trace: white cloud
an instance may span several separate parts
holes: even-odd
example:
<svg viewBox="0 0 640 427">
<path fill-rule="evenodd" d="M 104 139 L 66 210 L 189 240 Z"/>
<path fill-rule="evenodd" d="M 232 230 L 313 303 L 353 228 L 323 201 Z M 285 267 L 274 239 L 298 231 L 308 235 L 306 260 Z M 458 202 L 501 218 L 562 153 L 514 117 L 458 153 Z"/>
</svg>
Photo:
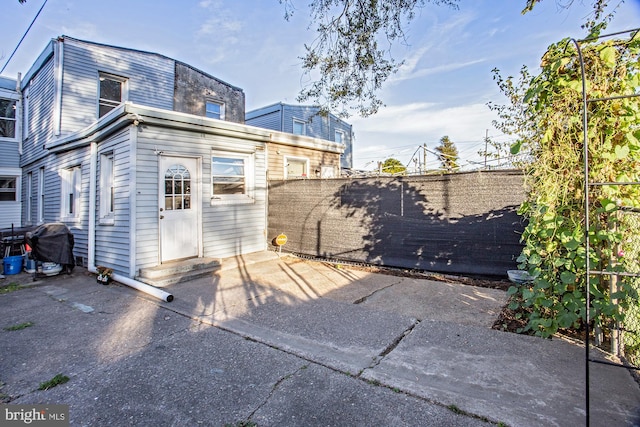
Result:
<svg viewBox="0 0 640 427">
<path fill-rule="evenodd" d="M 468 67 L 479 63 L 486 62 L 485 58 L 473 60 L 464 62 L 443 64 L 439 66 L 423 68 L 416 70 L 412 69 L 410 70 L 403 70 L 403 67 L 400 68 L 397 74 L 393 76 L 388 80 L 389 84 L 397 83 L 401 81 L 413 79 L 417 78 L 456 70 Z"/>
<path fill-rule="evenodd" d="M 391 155 L 406 164 L 417 147 L 426 143 L 428 147 L 433 150 L 443 136 L 448 135 L 452 141 L 464 142 L 464 147 L 458 143 L 459 152 L 468 154 L 466 160 L 477 160 L 476 153 L 482 146 L 485 133 L 488 128 L 492 134 L 491 122 L 495 117 L 485 104 L 479 103 L 451 106 L 433 103 L 413 103 L 386 107 L 373 117 L 352 119 L 356 140 L 354 146 L 354 162 L 357 168 L 375 159 L 382 160 Z"/>
</svg>

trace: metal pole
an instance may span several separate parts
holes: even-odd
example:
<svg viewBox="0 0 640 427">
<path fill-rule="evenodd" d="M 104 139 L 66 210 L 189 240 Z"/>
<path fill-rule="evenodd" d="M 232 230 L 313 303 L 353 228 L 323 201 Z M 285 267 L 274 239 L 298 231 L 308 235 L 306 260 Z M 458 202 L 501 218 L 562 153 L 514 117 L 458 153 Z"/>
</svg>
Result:
<svg viewBox="0 0 640 427">
<path fill-rule="evenodd" d="M 486 171 L 487 165 L 487 159 L 488 141 L 488 129 L 486 129 L 485 138 L 485 143 L 484 162 L 484 168 Z"/>
<path fill-rule="evenodd" d="M 575 39 L 571 39 L 576 47 L 580 64 L 582 83 L 583 134 L 584 187 L 584 202 L 585 224 L 584 236 L 585 242 L 585 286 L 586 290 L 585 331 L 584 343 L 585 351 L 585 400 L 586 426 L 589 426 L 590 410 L 590 393 L 589 362 L 590 308 L 590 257 L 589 230 L 590 226 L 589 215 L 589 209 L 590 205 L 589 196 L 589 161 L 588 126 L 588 106 L 586 88 L 586 77 L 584 61 L 579 43 Z"/>
</svg>

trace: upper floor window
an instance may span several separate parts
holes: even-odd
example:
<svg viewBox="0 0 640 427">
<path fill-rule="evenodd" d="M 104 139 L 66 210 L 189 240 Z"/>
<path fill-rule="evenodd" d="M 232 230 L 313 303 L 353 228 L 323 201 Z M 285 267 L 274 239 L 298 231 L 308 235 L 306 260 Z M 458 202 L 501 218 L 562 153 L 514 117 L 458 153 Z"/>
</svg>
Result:
<svg viewBox="0 0 640 427">
<path fill-rule="evenodd" d="M 220 102 L 212 101 L 206 101 L 206 109 L 205 116 L 209 118 L 224 120 L 224 115 L 225 111 L 224 104 Z"/>
<path fill-rule="evenodd" d="M 344 144 L 345 140 L 345 135 L 344 131 L 340 130 L 335 130 L 334 141 L 341 144 Z"/>
<path fill-rule="evenodd" d="M 0 98 L 0 137 L 9 138 L 16 138 L 16 100 Z"/>
<path fill-rule="evenodd" d="M 126 84 L 127 80 L 125 78 L 104 73 L 100 73 L 99 78 L 99 117 L 103 116 L 126 100 L 127 90 Z"/>
<path fill-rule="evenodd" d="M 17 201 L 17 177 L 13 176 L 0 176 L 0 201 Z"/>
<path fill-rule="evenodd" d="M 305 135 L 306 133 L 306 124 L 303 120 L 293 119 L 293 134 L 300 135 Z"/>
</svg>

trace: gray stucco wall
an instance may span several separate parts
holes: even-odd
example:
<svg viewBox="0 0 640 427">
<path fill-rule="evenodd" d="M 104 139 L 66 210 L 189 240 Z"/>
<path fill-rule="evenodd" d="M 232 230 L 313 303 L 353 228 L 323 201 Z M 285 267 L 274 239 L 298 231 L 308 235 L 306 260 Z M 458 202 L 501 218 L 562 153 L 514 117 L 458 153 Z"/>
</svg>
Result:
<svg viewBox="0 0 640 427">
<path fill-rule="evenodd" d="M 202 116 L 205 116 L 206 100 L 222 101 L 225 106 L 225 120 L 238 123 L 244 123 L 245 119 L 245 96 L 242 89 L 227 84 L 215 78 L 179 62 L 176 62 L 175 67 L 174 100 L 174 110 L 180 112 Z"/>
<path fill-rule="evenodd" d="M 382 265 L 458 274 L 505 275 L 507 269 L 516 268 L 516 259 L 522 248 L 520 237 L 525 225 L 515 211 L 525 197 L 522 174 L 517 171 L 496 171 L 433 176 L 387 178 L 315 180 L 271 181 L 269 185 L 269 240 L 283 232 L 289 237 L 284 251 L 366 262 Z"/>
</svg>

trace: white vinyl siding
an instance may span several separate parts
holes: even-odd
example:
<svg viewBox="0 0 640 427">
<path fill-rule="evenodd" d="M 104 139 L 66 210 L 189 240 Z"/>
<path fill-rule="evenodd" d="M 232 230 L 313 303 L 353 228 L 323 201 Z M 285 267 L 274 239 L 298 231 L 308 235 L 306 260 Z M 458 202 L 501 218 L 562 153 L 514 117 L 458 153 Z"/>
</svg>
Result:
<svg viewBox="0 0 640 427">
<path fill-rule="evenodd" d="M 173 108 L 173 95 L 175 66 L 174 61 L 161 55 L 84 42 L 70 38 L 64 38 L 64 70 L 62 94 L 62 105 L 61 134 L 66 135 L 86 127 L 98 119 L 97 101 L 99 97 L 99 73 L 116 77 L 126 76 L 125 100 L 138 104 L 170 110 Z"/>
<path fill-rule="evenodd" d="M 201 157 L 202 182 L 211 183 L 212 161 L 212 153 L 227 153 L 231 155 L 249 156 L 253 157 L 253 185 L 254 191 L 252 203 L 244 204 L 210 203 L 212 195 L 212 185 L 202 185 L 201 195 L 203 256 L 222 258 L 266 249 L 266 169 L 264 144 L 256 142 L 215 135 L 204 135 L 200 133 L 150 127 L 138 134 L 136 178 L 137 185 L 136 206 L 136 228 L 137 232 L 136 251 L 137 269 L 158 265 L 159 230 L 158 209 L 158 157 L 155 153 L 156 149 L 180 156 Z"/>
<path fill-rule="evenodd" d="M 130 242 L 131 234 L 131 185 L 134 185 L 135 166 L 131 166 L 130 148 L 131 136 L 136 131 L 126 128 L 99 143 L 98 169 L 97 204 L 100 209 L 96 213 L 97 218 L 95 256 L 95 264 L 112 268 L 119 273 L 127 276 L 136 274 L 130 269 L 130 260 L 133 255 Z M 111 166 L 111 183 L 113 187 L 113 192 L 109 192 L 109 180 L 105 179 Z M 135 229 L 137 239 L 146 234 L 146 230 Z M 147 198 L 146 194 L 139 194 L 140 199 Z M 108 212 L 111 207 L 113 212 Z"/>
<path fill-rule="evenodd" d="M 28 88 L 29 98 L 28 104 L 29 112 L 27 113 L 28 127 L 28 139 L 23 141 L 23 153 L 20 160 L 22 166 L 27 165 L 41 158 L 45 155 L 44 145 L 53 136 L 53 115 L 54 93 L 53 61 L 50 59 L 29 82 Z"/>
</svg>

